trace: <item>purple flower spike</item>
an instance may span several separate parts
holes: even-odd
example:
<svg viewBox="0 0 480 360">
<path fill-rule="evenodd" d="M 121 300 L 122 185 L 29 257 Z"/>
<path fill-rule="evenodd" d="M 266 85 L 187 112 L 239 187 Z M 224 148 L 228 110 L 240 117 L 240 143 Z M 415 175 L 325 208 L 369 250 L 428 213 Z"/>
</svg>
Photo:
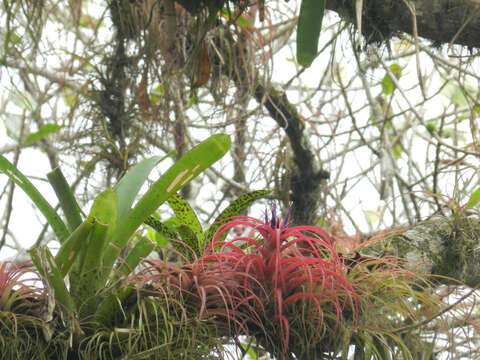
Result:
<svg viewBox="0 0 480 360">
<path fill-rule="evenodd" d="M 287 213 L 284 219 L 283 227 L 287 227 L 290 219 L 291 213 L 291 208 L 289 207 L 287 211 Z"/>
<path fill-rule="evenodd" d="M 291 208 L 288 208 L 287 214 L 283 220 L 279 220 L 277 216 L 277 207 L 275 203 L 272 207 L 271 212 L 271 216 L 269 220 L 269 218 L 267 209 L 265 209 L 265 224 L 269 226 L 270 228 L 274 229 L 278 229 L 287 227 L 290 218 L 291 212 Z"/>
</svg>

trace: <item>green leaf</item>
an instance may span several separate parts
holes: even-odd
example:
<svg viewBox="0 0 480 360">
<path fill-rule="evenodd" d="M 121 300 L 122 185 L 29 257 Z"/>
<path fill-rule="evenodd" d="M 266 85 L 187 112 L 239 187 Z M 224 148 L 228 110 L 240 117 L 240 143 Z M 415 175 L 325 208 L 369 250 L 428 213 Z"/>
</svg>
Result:
<svg viewBox="0 0 480 360">
<path fill-rule="evenodd" d="M 0 154 L 0 171 L 6 175 L 16 184 L 22 188 L 22 189 L 29 197 L 46 218 L 48 222 L 52 227 L 60 243 L 61 243 L 69 236 L 69 232 L 60 217 L 54 209 L 45 199 L 40 193 L 23 174 L 4 157 Z"/>
<path fill-rule="evenodd" d="M 382 88 L 382 92 L 387 95 L 392 94 L 395 89 L 395 85 L 393 81 L 387 73 L 382 80 L 381 84 Z M 395 63 L 391 65 L 390 64 L 390 69 L 394 76 L 398 79 L 402 76 L 402 67 Z"/>
<path fill-rule="evenodd" d="M 186 200 L 179 194 L 174 194 L 167 199 L 168 203 L 175 215 L 180 224 L 189 227 L 195 235 L 197 239 L 198 238 L 202 237 L 203 230 L 201 225 L 194 211 Z"/>
<path fill-rule="evenodd" d="M 178 225 L 175 229 L 179 234 L 183 243 L 187 245 L 194 251 L 197 256 L 201 255 L 203 251 L 203 248 L 200 243 L 202 237 L 198 237 L 191 228 L 185 225 Z M 193 254 L 192 255 L 190 251 L 187 247 L 180 245 L 182 244 L 177 244 L 173 243 L 174 247 L 178 250 L 183 254 L 190 258 L 191 258 Z"/>
<path fill-rule="evenodd" d="M 173 165 L 156 181 L 128 214 L 123 221 L 119 222 L 117 228 L 110 238 L 108 242 L 103 264 L 106 269 L 111 268 L 120 252 L 137 229 L 153 212 L 173 194 L 175 193 L 208 167 L 221 158 L 227 152 L 231 145 L 230 138 L 225 133 L 212 136 L 195 147 L 186 154 Z"/>
<path fill-rule="evenodd" d="M 245 344 L 241 344 L 242 348 L 245 350 L 247 355 L 253 360 L 258 360 L 258 357 L 253 347 L 249 346 L 248 346 Z"/>
<path fill-rule="evenodd" d="M 49 135 L 58 132 L 64 127 L 57 124 L 46 124 L 41 126 L 37 132 L 33 133 L 32 133 L 26 137 L 25 142 L 27 144 L 35 142 L 41 140 L 45 138 Z"/>
<path fill-rule="evenodd" d="M 480 188 L 478 188 L 472 193 L 467 203 L 467 208 L 472 208 L 476 206 L 480 201 Z"/>
<path fill-rule="evenodd" d="M 115 229 L 117 220 L 117 195 L 113 189 L 107 189 L 98 195 L 94 201 L 90 211 L 90 216 L 96 218 L 97 221 L 103 224 L 107 225 L 113 230 Z"/>
<path fill-rule="evenodd" d="M 210 241 L 213 236 L 220 226 L 224 225 L 224 220 L 229 218 L 233 216 L 237 216 L 244 210 L 253 202 L 258 199 L 264 197 L 272 191 L 268 190 L 258 190 L 256 191 L 250 192 L 242 195 L 225 208 L 216 218 L 211 226 L 207 230 L 204 237 L 204 241 Z"/>
<path fill-rule="evenodd" d="M 117 215 L 118 213 L 117 223 L 121 223 L 124 219 L 131 207 L 136 197 L 142 186 L 147 179 L 152 169 L 162 161 L 168 157 L 174 156 L 177 152 L 176 150 L 170 152 L 163 157 L 155 156 L 151 158 L 143 160 L 130 169 L 121 179 L 114 189 L 117 195 Z"/>
<path fill-rule="evenodd" d="M 191 96 L 188 100 L 185 108 L 188 109 L 190 109 L 197 101 L 197 100 L 196 96 Z"/>
<path fill-rule="evenodd" d="M 101 262 L 103 252 L 106 238 L 112 234 L 116 227 L 117 215 L 117 194 L 111 189 L 107 189 L 98 195 L 94 201 L 90 211 L 89 217 L 94 219 L 104 226 L 101 227 L 95 226 L 88 242 L 88 246 L 84 246 L 79 249 L 80 256 L 79 257 L 78 266 L 75 273 L 78 277 L 82 273 L 92 271 L 98 267 Z M 92 247 L 100 249 L 94 253 Z M 93 259 L 92 257 L 97 258 L 99 259 Z"/>
<path fill-rule="evenodd" d="M 110 325 L 115 314 L 119 306 L 134 290 L 134 289 L 131 285 L 125 289 L 118 288 L 116 293 L 109 293 L 99 304 L 95 312 L 95 318 L 98 322 L 106 325 Z"/>
<path fill-rule="evenodd" d="M 51 288 L 56 300 L 72 313 L 75 313 L 75 304 L 67 289 L 60 271 L 57 266 L 54 258 L 47 247 L 43 247 L 39 250 L 38 248 L 32 248 L 29 252 L 32 261 L 39 272 L 47 282 L 49 288 Z"/>
<path fill-rule="evenodd" d="M 232 14 L 231 10 L 224 7 L 220 11 L 220 15 L 224 18 L 228 20 L 232 20 L 234 19 L 237 24 L 244 28 L 248 30 L 251 29 L 251 25 L 249 20 L 245 17 L 241 15 L 236 14 Z"/>
<path fill-rule="evenodd" d="M 85 254 L 83 262 L 80 266 L 81 270 L 77 275 L 80 274 L 86 279 L 82 280 L 85 284 L 85 285 L 92 288 L 92 292 L 94 292 L 101 286 L 105 284 L 98 284 L 96 277 L 100 271 L 102 256 L 101 256 L 104 250 L 105 241 L 109 227 L 108 225 L 96 222 L 93 227 L 88 240 L 88 245 L 85 249 Z"/>
<path fill-rule="evenodd" d="M 436 133 L 438 131 L 436 125 L 433 121 L 430 121 L 426 123 L 426 128 L 429 133 L 432 134 Z"/>
<path fill-rule="evenodd" d="M 317 56 L 318 50 L 318 45 L 324 13 L 325 5 L 325 0 L 302 0 L 299 15 L 297 29 L 296 52 L 297 62 L 303 66 L 309 67 Z"/>
<path fill-rule="evenodd" d="M 392 147 L 392 152 L 396 160 L 400 159 L 401 156 L 403 152 L 403 147 L 399 142 Z"/>
<path fill-rule="evenodd" d="M 165 92 L 163 85 L 160 84 L 152 90 L 152 91 L 149 95 L 149 100 L 153 103 L 158 103 L 161 99 Z"/>
<path fill-rule="evenodd" d="M 81 211 L 72 192 L 70 187 L 67 182 L 63 174 L 59 168 L 56 168 L 46 175 L 57 196 L 60 205 L 66 218 L 69 229 L 71 231 L 75 230 L 82 222 Z"/>
<path fill-rule="evenodd" d="M 388 95 L 394 92 L 395 86 L 388 74 L 386 74 L 382 80 L 381 84 L 382 88 L 382 92 L 387 95 Z"/>
<path fill-rule="evenodd" d="M 63 278 L 69 271 L 77 257 L 83 245 L 87 244 L 88 237 L 91 230 L 96 221 L 93 217 L 88 217 L 81 225 L 77 227 L 75 231 L 71 233 L 69 237 L 64 241 L 57 254 L 55 258 L 56 263 L 61 272 Z"/>
<path fill-rule="evenodd" d="M 160 221 L 152 216 L 148 216 L 144 223 L 148 225 L 153 228 L 156 232 L 165 238 L 170 239 L 175 239 L 180 240 L 177 233 L 170 229 L 170 227 Z"/>
<path fill-rule="evenodd" d="M 145 237 L 141 237 L 139 241 L 135 245 L 131 251 L 130 251 L 122 264 L 118 269 L 118 273 L 117 271 L 116 274 L 120 274 L 126 276 L 128 276 L 137 266 L 140 263 L 141 259 L 146 257 L 154 250 L 155 244 Z"/>
<path fill-rule="evenodd" d="M 109 227 L 96 221 L 89 235 L 88 241 L 82 249 L 81 254 L 84 258 L 79 260 L 77 270 L 70 271 L 70 291 L 74 298 L 80 306 L 80 318 L 88 317 L 94 314 L 98 306 L 99 302 L 97 292 L 105 288 L 105 283 L 102 277 L 101 261 L 106 237 Z"/>
</svg>

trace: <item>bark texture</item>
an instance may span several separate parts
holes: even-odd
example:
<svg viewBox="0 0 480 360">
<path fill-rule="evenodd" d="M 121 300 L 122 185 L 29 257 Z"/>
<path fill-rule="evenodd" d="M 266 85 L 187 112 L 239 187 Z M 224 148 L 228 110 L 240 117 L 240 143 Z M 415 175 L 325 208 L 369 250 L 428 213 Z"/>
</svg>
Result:
<svg viewBox="0 0 480 360">
<path fill-rule="evenodd" d="M 313 224 L 316 218 L 317 210 L 320 205 L 322 181 L 329 178 L 329 173 L 321 168 L 319 163 L 314 154 L 306 132 L 304 123 L 296 109 L 289 101 L 285 93 L 279 91 L 272 88 L 268 90 L 259 82 L 255 90 L 255 97 L 259 103 L 263 104 L 271 117 L 281 126 L 288 136 L 293 153 L 294 168 L 289 170 L 292 170 L 291 189 L 292 211 L 292 221 L 293 225 L 307 224 Z"/>
<path fill-rule="evenodd" d="M 398 256 L 406 260 L 406 266 L 409 270 L 419 273 L 432 274 L 450 277 L 465 283 L 470 287 L 474 287 L 480 284 L 480 217 L 471 216 L 462 218 L 458 217 L 453 218 L 437 217 L 414 226 L 401 234 L 386 238 L 370 248 L 367 248 L 365 253 L 369 255 L 381 256 L 392 255 Z M 438 279 L 443 282 L 448 282 L 448 279 Z"/>
<path fill-rule="evenodd" d="M 472 48 L 480 48 L 480 0 L 363 0 L 362 25 L 362 32 L 368 43 L 375 42 L 383 42 L 393 36 L 402 32 L 414 35 L 413 21 L 416 21 L 418 36 L 431 40 L 437 45 L 454 43 Z M 326 9 L 335 11 L 345 20 L 356 24 L 355 17 L 355 0 L 330 0 L 326 2 Z"/>
</svg>

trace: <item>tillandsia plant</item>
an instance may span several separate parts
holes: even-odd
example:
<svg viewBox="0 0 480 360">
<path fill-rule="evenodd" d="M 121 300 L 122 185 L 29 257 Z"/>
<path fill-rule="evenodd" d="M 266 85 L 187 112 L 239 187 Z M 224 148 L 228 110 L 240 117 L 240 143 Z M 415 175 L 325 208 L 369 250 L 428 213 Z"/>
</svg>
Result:
<svg viewBox="0 0 480 360">
<path fill-rule="evenodd" d="M 274 208 L 270 217 L 266 217 L 265 222 L 246 216 L 233 217 L 220 226 L 200 258 L 180 267 L 161 260 L 147 260 L 152 267 L 147 269 L 141 274 L 147 283 L 166 292 L 176 292 L 185 303 L 198 304 L 198 316 L 216 315 L 217 325 L 227 336 L 237 338 L 242 334 L 255 337 L 257 342 L 278 358 L 289 358 L 299 351 L 296 347 L 309 341 L 308 348 L 315 349 L 331 342 L 342 321 L 355 323 L 358 316 L 358 300 L 354 289 L 347 279 L 344 265 L 334 249 L 327 234 L 321 229 L 311 226 L 301 226 L 287 227 L 288 218 L 279 221 Z M 257 234 L 229 239 L 223 235 L 236 226 L 246 227 Z"/>
<path fill-rule="evenodd" d="M 45 305 L 45 289 L 34 286 L 34 283 L 40 281 L 39 275 L 31 266 L 31 262 L 25 262 L 17 265 L 5 262 L 0 265 L 0 358 L 5 359 L 11 359 L 22 358 L 26 355 L 33 358 L 47 349 L 47 343 L 44 338 L 44 334 L 41 330 L 45 328 Z"/>
<path fill-rule="evenodd" d="M 130 303 L 130 309 L 122 304 L 134 292 L 135 286 L 127 286 L 124 280 L 143 258 L 149 255 L 154 247 L 153 243 L 135 232 L 146 219 L 166 200 L 226 153 L 230 146 L 230 138 L 220 133 L 209 138 L 195 147 L 170 167 L 131 208 L 140 189 L 151 171 L 162 159 L 158 157 L 145 160 L 129 170 L 114 189 L 107 189 L 96 198 L 87 217 L 82 214 L 66 181 L 59 169 L 54 170 L 48 177 L 58 197 L 67 223 L 63 222 L 60 216 L 23 174 L 6 159 L 0 155 L 0 170 L 27 193 L 44 215 L 54 231 L 60 244 L 60 249 L 54 257 L 47 247 L 31 249 L 30 255 L 44 283 L 48 303 L 53 305 L 67 321 L 67 328 L 73 341 L 68 339 L 67 346 L 82 344 L 89 347 L 94 341 L 100 348 L 104 347 L 97 336 L 93 341 L 91 336 L 101 324 L 109 334 L 101 338 L 107 342 L 107 353 L 100 351 L 98 357 L 123 356 L 127 353 L 144 351 L 151 347 L 151 342 L 139 340 L 146 335 L 140 324 L 145 324 L 145 318 L 139 315 L 138 302 Z M 115 328 L 124 328 L 128 336 L 118 336 L 111 332 Z M 157 331 L 150 330 L 151 337 L 164 336 L 156 321 Z M 168 329 L 175 323 L 181 323 L 178 318 L 164 324 Z M 134 324 L 139 325 L 138 329 L 130 329 Z M 67 274 L 70 285 L 66 284 Z M 125 314 L 117 317 L 118 312 Z M 133 340 L 138 346 L 132 346 Z"/>
<path fill-rule="evenodd" d="M 300 344 L 305 344 L 305 339 L 310 339 L 307 348 L 313 349 L 331 342 L 342 321 L 356 322 L 358 315 L 358 301 L 356 293 L 346 276 L 346 269 L 332 245 L 329 237 L 322 229 L 312 226 L 288 226 L 288 216 L 284 219 L 278 219 L 274 207 L 269 219 L 266 213 L 265 222 L 249 217 L 237 217 L 221 227 L 216 234 L 201 260 L 207 266 L 213 266 L 241 273 L 241 279 L 238 285 L 239 298 L 235 302 L 234 310 L 240 312 L 248 320 L 250 312 L 259 320 L 246 324 L 248 329 L 265 348 L 280 357 L 289 357 L 299 351 L 295 348 Z M 222 234 L 231 228 L 239 225 L 254 230 L 258 236 L 236 237 L 230 240 L 221 241 Z M 257 294 L 254 298 L 250 294 Z"/>
</svg>

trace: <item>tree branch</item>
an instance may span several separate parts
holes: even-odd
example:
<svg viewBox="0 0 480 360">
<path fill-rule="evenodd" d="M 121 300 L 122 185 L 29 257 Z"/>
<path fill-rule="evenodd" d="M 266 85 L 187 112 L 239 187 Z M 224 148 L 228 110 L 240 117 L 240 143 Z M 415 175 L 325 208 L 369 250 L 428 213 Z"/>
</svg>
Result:
<svg viewBox="0 0 480 360">
<path fill-rule="evenodd" d="M 254 94 L 256 99 L 260 104 L 264 104 L 270 115 L 284 130 L 289 138 L 291 147 L 294 155 L 293 159 L 295 166 L 292 177 L 292 222 L 295 224 L 310 224 L 314 223 L 317 209 L 321 200 L 320 191 L 322 180 L 329 178 L 329 173 L 321 168 L 316 160 L 309 140 L 304 131 L 305 127 L 304 123 L 294 106 L 288 100 L 286 94 L 271 88 L 267 91 L 263 85 L 258 83 Z"/>
<path fill-rule="evenodd" d="M 362 32 L 368 42 L 382 42 L 401 32 L 414 35 L 414 27 L 412 23 L 412 16 L 411 9 L 415 9 L 415 14 L 418 36 L 431 40 L 438 44 L 457 44 L 473 48 L 480 48 L 480 15 L 480 0 L 393 0 L 370 0 L 364 2 L 362 17 Z M 326 1 L 326 8 L 335 11 L 346 21 L 356 24 L 355 17 L 354 1 L 349 0 Z"/>
<path fill-rule="evenodd" d="M 439 216 L 414 226 L 401 234 L 388 237 L 372 246 L 365 249 L 366 254 L 378 256 L 393 255 L 398 256 L 406 260 L 406 268 L 417 273 L 432 274 L 455 279 L 462 282 L 471 287 L 477 287 L 480 283 L 480 217 L 461 215 L 457 213 L 452 218 Z M 442 282 L 449 281 L 444 278 L 438 278 Z"/>
</svg>

